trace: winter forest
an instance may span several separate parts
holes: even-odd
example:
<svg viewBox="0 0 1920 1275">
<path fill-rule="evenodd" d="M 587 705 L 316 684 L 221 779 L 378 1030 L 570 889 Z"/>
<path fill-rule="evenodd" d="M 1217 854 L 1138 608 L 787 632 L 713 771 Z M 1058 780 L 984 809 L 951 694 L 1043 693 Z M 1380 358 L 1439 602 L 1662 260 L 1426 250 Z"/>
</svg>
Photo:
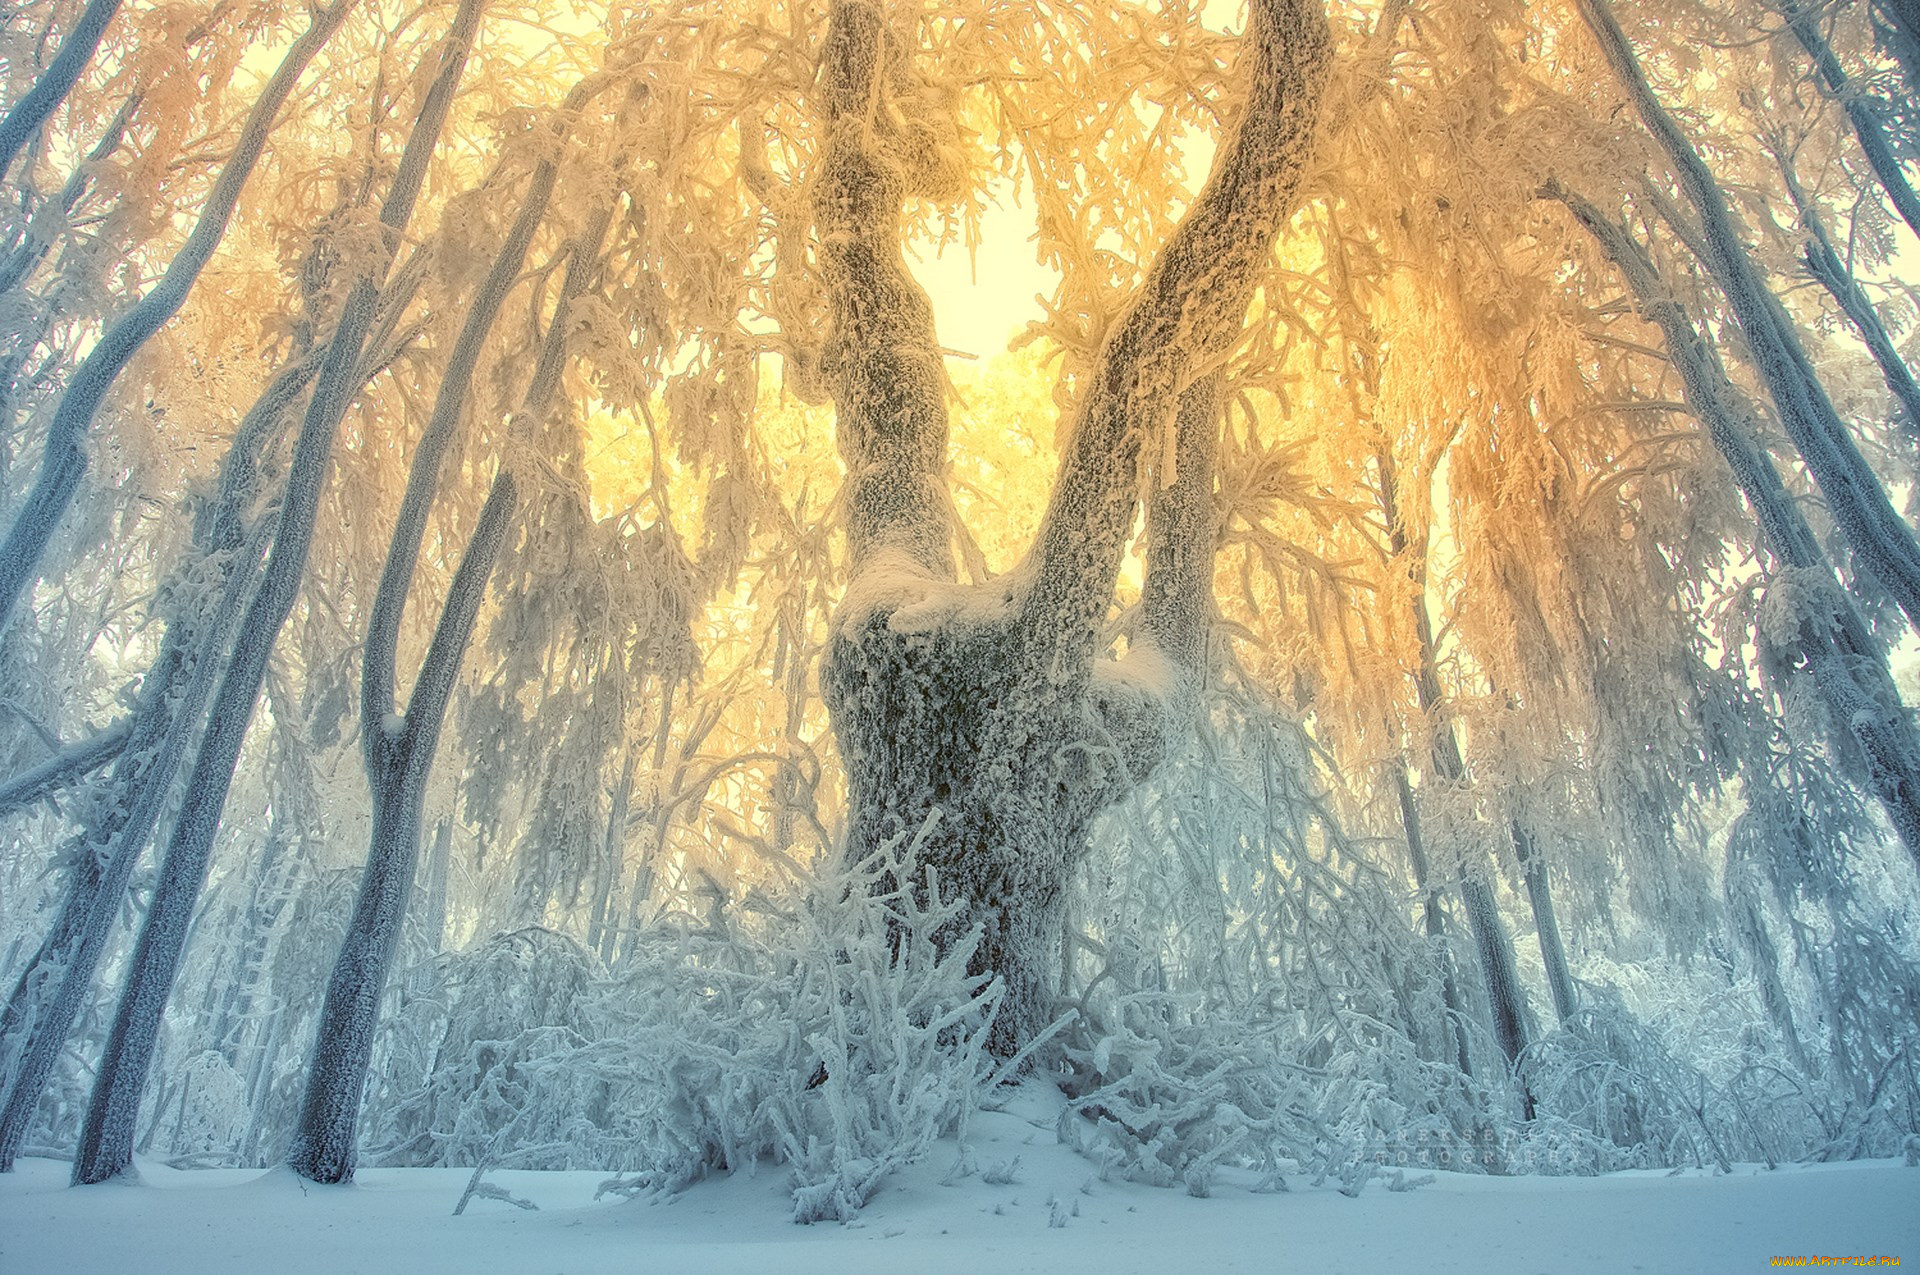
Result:
<svg viewBox="0 0 1920 1275">
<path fill-rule="evenodd" d="M 968 1133 L 1022 1103 L 1093 1184 L 1161 1189 L 1153 1198 L 1415 1187 L 1441 1176 L 1721 1175 L 1920 1154 L 1920 6 L 1913 0 L 478 0 L 21 0 L 0 17 L 0 1171 L 37 1164 L 67 1199 L 159 1172 L 270 1169 L 307 1191 L 379 1170 L 458 1169 L 459 1203 L 518 1204 L 515 1170 L 585 1170 L 611 1196 L 661 1201 L 752 1169 L 795 1221 L 855 1222 L 917 1163 L 974 1184 L 1019 1181 Z"/>
</svg>

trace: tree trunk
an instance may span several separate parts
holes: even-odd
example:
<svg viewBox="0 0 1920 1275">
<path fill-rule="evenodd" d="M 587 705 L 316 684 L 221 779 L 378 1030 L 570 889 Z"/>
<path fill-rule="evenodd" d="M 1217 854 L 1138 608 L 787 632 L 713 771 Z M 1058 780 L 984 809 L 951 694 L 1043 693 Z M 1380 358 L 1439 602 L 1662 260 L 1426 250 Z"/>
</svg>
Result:
<svg viewBox="0 0 1920 1275">
<path fill-rule="evenodd" d="M 1431 872 L 1418 811 L 1405 760 L 1401 758 L 1393 763 L 1395 787 L 1415 886 L 1422 898 L 1424 929 L 1441 972 L 1443 1003 L 1452 1037 L 1459 1069 L 1465 1075 L 1473 1075 L 1465 1017 L 1452 950 L 1448 943 L 1446 923 L 1437 888 L 1431 885 Z"/>
<path fill-rule="evenodd" d="M 93 977 L 122 905 L 132 873 L 146 847 L 214 685 L 232 633 L 252 590 L 270 519 L 249 530 L 246 522 L 261 492 L 263 456 L 314 372 L 315 361 L 308 357 L 282 372 L 242 421 L 223 464 L 217 497 L 195 537 L 196 573 L 213 596 L 203 612 L 184 607 L 168 621 L 160 652 L 146 675 L 130 729 L 103 794 L 87 809 L 82 830 L 66 850 L 74 865 L 60 911 L 40 947 L 14 987 L 0 1022 L 0 1046 L 18 1058 L 0 1077 L 0 1172 L 10 1169 L 44 1085 L 91 990 Z"/>
<path fill-rule="evenodd" d="M 1144 443 L 1174 430 L 1172 452 L 1206 454 L 1195 433 L 1218 430 L 1211 370 L 1238 330 L 1275 235 L 1293 209 L 1327 74 L 1331 43 L 1324 12 L 1308 0 L 1255 0 L 1246 38 L 1247 100 L 1203 190 L 1105 341 L 1083 394 L 1040 536 L 1022 569 L 975 589 L 954 585 L 952 514 L 943 482 L 948 450 L 944 382 L 929 303 L 900 260 L 900 210 L 915 157 L 881 105 L 914 74 L 879 11 L 861 0 L 839 0 L 832 9 L 821 74 L 829 125 L 813 199 L 832 323 L 822 362 L 836 407 L 836 438 L 848 469 L 848 538 L 853 576 L 823 659 L 822 685 L 849 778 L 846 854 L 855 859 L 928 826 L 921 861 L 965 907 L 946 943 L 979 926 L 970 968 L 999 975 L 1006 990 L 988 1045 L 1001 1058 L 1015 1054 L 1050 1021 L 1064 896 L 1094 815 L 1149 772 L 1160 754 L 1167 711 L 1202 672 L 1192 665 L 1209 604 L 1190 593 L 1211 583 L 1212 542 L 1185 543 L 1200 516 L 1166 527 L 1174 505 L 1159 506 L 1167 550 L 1154 556 L 1147 593 L 1163 600 L 1123 662 L 1100 659 L 1101 634 L 1138 508 Z M 1211 493 L 1211 470 L 1199 463 L 1189 492 Z"/>
<path fill-rule="evenodd" d="M 222 679 L 128 975 L 128 980 L 96 1081 L 74 1166 L 75 1184 L 105 1181 L 129 1165 L 134 1126 L 155 1040 L 242 745 L 277 636 L 294 603 L 311 543 L 334 436 L 358 387 L 361 350 L 387 270 L 418 195 L 479 22 L 481 0 L 463 0 L 438 54 L 439 62 L 381 210 L 379 224 L 385 234 L 382 262 L 355 283 L 343 306 L 294 448 L 277 531 L 260 584 L 243 618 L 233 657 Z"/>
<path fill-rule="evenodd" d="M 405 716 L 396 730 L 383 723 L 363 723 L 363 731 L 379 736 L 378 761 L 370 769 L 375 814 L 368 863 L 344 943 L 333 968 L 319 1021 L 300 1115 L 288 1161 L 298 1175 L 321 1184 L 351 1181 L 355 1164 L 357 1120 L 378 1024 L 379 1004 L 402 931 L 415 871 L 425 790 L 446 708 L 496 556 L 505 538 L 515 505 L 515 480 L 503 469 L 496 479 L 452 586 Z"/>
<path fill-rule="evenodd" d="M 1452 714 L 1439 680 L 1437 646 L 1427 606 L 1427 546 L 1411 544 L 1399 504 L 1396 472 L 1390 454 L 1383 449 L 1377 453 L 1381 477 L 1380 501 L 1389 532 L 1389 545 L 1396 558 L 1408 555 L 1410 616 L 1416 643 L 1416 667 L 1413 671 L 1417 703 L 1427 731 L 1426 748 L 1430 778 L 1456 785 L 1465 785 L 1467 774 Z M 1499 912 L 1488 866 L 1479 855 L 1460 855 L 1458 886 L 1479 962 L 1497 1044 L 1516 1076 L 1526 1119 L 1534 1115 L 1534 1098 L 1516 1068 L 1528 1044 L 1525 996 L 1506 923 Z"/>
<path fill-rule="evenodd" d="M 309 63 L 343 22 L 353 0 L 336 0 L 330 9 L 316 10 L 307 31 L 293 44 L 253 105 L 238 140 L 188 238 L 159 281 L 132 309 L 112 324 L 91 349 L 63 393 L 50 424 L 41 467 L 33 487 L 0 546 L 0 633 L 5 629 L 19 601 L 38 578 L 40 561 L 59 523 L 71 503 L 87 465 L 85 438 L 106 394 L 146 341 L 178 311 L 223 238 L 246 182 L 261 155 L 277 115 Z"/>
<path fill-rule="evenodd" d="M 1567 959 L 1547 876 L 1547 866 L 1541 858 L 1531 834 L 1516 818 L 1509 823 L 1514 852 L 1521 867 L 1535 923 L 1537 938 L 1557 1019 L 1564 1026 L 1577 1010 L 1576 990 Z"/>
<path fill-rule="evenodd" d="M 73 29 L 66 36 L 55 59 L 0 122 L 0 178 L 4 177 L 20 150 L 62 103 L 88 65 L 121 4 L 121 0 L 90 0 Z"/>
<path fill-rule="evenodd" d="M 1705 267 L 1723 292 L 1786 429 L 1859 561 L 1920 631 L 1920 540 L 1896 511 L 1829 398 L 1777 297 L 1772 296 L 1741 238 L 1723 191 L 1690 141 L 1655 96 L 1630 45 L 1613 18 L 1607 0 L 1578 0 L 1579 9 L 1644 123 L 1668 155 L 1701 228 L 1698 246 Z"/>
<path fill-rule="evenodd" d="M 1920 236 L 1920 198 L 1908 181 L 1887 136 L 1885 125 L 1870 97 L 1851 82 L 1808 9 L 1797 0 L 1783 0 L 1782 12 L 1792 33 L 1811 58 L 1821 82 L 1845 112 L 1868 163 L 1898 213 L 1915 234 Z"/>
</svg>

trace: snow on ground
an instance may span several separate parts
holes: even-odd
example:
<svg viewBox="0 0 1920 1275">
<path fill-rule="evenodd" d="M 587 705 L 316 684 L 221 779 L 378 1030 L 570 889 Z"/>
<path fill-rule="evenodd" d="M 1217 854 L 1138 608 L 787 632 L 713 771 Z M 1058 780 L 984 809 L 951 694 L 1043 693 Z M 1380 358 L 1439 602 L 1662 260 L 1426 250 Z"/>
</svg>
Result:
<svg viewBox="0 0 1920 1275">
<path fill-rule="evenodd" d="M 1296 1179 L 1285 1194 L 1254 1194 L 1250 1179 L 1223 1174 L 1211 1199 L 1099 1178 L 1097 1168 L 1056 1141 L 1057 1098 L 1031 1083 L 1002 1111 L 978 1114 L 969 1137 L 980 1172 L 950 1181 L 959 1150 L 951 1141 L 887 1182 L 856 1223 L 794 1226 L 780 1169 L 715 1177 L 667 1200 L 592 1198 L 605 1173 L 498 1172 L 487 1179 L 541 1206 L 536 1213 L 477 1198 L 459 1218 L 450 1214 L 471 1174 L 463 1170 L 369 1170 L 345 1189 L 307 1185 L 286 1170 L 176 1170 L 143 1162 L 138 1180 L 69 1190 L 65 1163 L 30 1159 L 0 1181 L 0 1273 L 7 1275 L 217 1275 L 224 1272 L 347 1275 L 357 1272 L 572 1275 L 614 1271 L 820 1273 L 964 1272 L 975 1275 L 1220 1271 L 1553 1275 L 1762 1271 L 1774 1256 L 1894 1256 L 1920 1267 L 1920 1171 L 1887 1161 L 1706 1174 L 1629 1173 L 1597 1178 L 1492 1178 L 1439 1172 L 1431 1184 L 1396 1193 L 1375 1182 L 1355 1199 Z M 1018 1156 L 1011 1182 L 989 1179 Z"/>
</svg>

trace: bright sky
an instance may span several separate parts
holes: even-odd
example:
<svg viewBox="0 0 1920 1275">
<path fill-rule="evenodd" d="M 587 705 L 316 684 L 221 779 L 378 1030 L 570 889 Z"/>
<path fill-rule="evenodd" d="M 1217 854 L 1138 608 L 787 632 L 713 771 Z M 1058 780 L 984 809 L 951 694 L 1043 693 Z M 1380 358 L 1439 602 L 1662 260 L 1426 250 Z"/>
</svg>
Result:
<svg viewBox="0 0 1920 1275">
<path fill-rule="evenodd" d="M 937 336 L 944 347 L 987 359 L 1004 352 L 1009 341 L 1029 323 L 1045 317 L 1040 297 L 1052 295 L 1060 276 L 1036 262 L 1034 211 L 1014 203 L 1009 187 L 1000 193 L 1002 206 L 991 208 L 983 218 L 980 247 L 971 255 L 963 244 L 950 245 L 942 255 L 918 257 L 908 252 L 908 267 L 933 300 Z"/>
</svg>

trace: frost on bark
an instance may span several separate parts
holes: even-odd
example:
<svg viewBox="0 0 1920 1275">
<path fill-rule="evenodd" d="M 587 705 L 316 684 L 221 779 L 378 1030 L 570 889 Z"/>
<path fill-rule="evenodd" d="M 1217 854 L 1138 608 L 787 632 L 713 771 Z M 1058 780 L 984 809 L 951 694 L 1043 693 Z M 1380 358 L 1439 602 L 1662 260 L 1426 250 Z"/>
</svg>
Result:
<svg viewBox="0 0 1920 1275">
<path fill-rule="evenodd" d="M 1607 0 L 1578 0 L 1579 10 L 1643 122 L 1668 157 L 1699 226 L 1696 251 L 1725 297 L 1785 427 L 1859 562 L 1892 597 L 1916 629 L 1920 629 L 1920 542 L 1911 526 L 1898 514 L 1828 395 L 1780 301 L 1769 291 L 1741 236 L 1725 193 L 1683 130 L 1654 93 L 1632 47 L 1615 20 Z"/>
<path fill-rule="evenodd" d="M 123 0 L 91 0 L 61 44 L 59 52 L 25 95 L 0 120 L 0 177 L 4 177 L 19 152 L 59 106 L 90 63 L 99 44 Z"/>
<path fill-rule="evenodd" d="M 449 700 L 496 559 L 504 542 L 516 501 L 516 482 L 504 467 L 494 482 L 457 572 L 404 714 L 396 704 L 397 654 L 401 623 L 446 459 L 458 435 L 486 339 L 520 273 L 555 186 L 558 147 L 566 123 L 604 79 L 593 79 L 576 88 L 561 109 L 555 149 L 536 166 L 514 223 L 468 310 L 412 463 L 369 622 L 362 678 L 362 745 L 374 808 L 372 840 L 358 898 L 329 980 L 289 1163 L 300 1176 L 322 1183 L 348 1182 L 354 1174 L 358 1117 L 379 1020 L 379 1005 L 402 932 L 415 873 L 426 788 Z M 569 303 L 584 286 L 588 253 L 577 245 L 557 311 L 549 325 L 538 367 L 551 368 L 562 355 L 569 327 Z M 524 420 L 544 417 L 558 377 L 536 374 L 520 416 Z"/>
<path fill-rule="evenodd" d="M 1789 652 L 1790 662 L 1810 679 L 1826 705 L 1829 737 L 1838 755 L 1857 764 L 1915 862 L 1920 866 L 1920 737 L 1894 683 L 1883 647 L 1873 639 L 1772 462 L 1759 443 L 1758 430 L 1715 352 L 1659 275 L 1651 258 L 1630 232 L 1580 195 L 1551 183 L 1544 193 L 1564 203 L 1623 275 L 1642 316 L 1661 330 L 1671 362 L 1681 377 L 1686 403 L 1703 425 L 1753 510 L 1767 548 L 1779 564 L 1768 614 L 1774 645 Z"/>
<path fill-rule="evenodd" d="M 903 46 L 870 3 L 845 0 L 833 6 L 821 73 L 828 120 L 813 203 L 832 318 L 821 367 L 836 404 L 836 438 L 848 471 L 847 524 L 853 576 L 825 656 L 822 684 L 850 781 L 846 854 L 857 860 L 937 819 L 920 858 L 965 906 L 956 927 L 982 930 L 972 969 L 999 975 L 1007 987 L 990 1048 L 1011 1056 L 1046 1026 L 1057 970 L 1062 900 L 1094 816 L 1154 768 L 1170 710 L 1201 677 L 1212 559 L 1210 437 L 1218 426 L 1213 368 L 1240 327 L 1270 246 L 1293 210 L 1328 70 L 1331 40 L 1323 10 L 1309 0 L 1255 0 L 1246 38 L 1246 98 L 1204 189 L 1106 339 L 1082 395 L 1043 527 L 1024 564 L 1005 577 L 973 588 L 954 584 L 953 517 L 946 494 L 947 416 L 930 303 L 903 268 L 899 212 L 920 158 L 893 102 L 913 74 Z M 1140 637 L 1120 662 L 1104 659 L 1102 634 L 1140 502 L 1142 463 L 1157 461 L 1163 494 L 1149 503 L 1149 567 Z"/>
<path fill-rule="evenodd" d="M 231 661 L 223 672 L 143 925 L 91 1097 L 72 1176 L 75 1184 L 104 1182 L 131 1164 L 134 1128 L 157 1037 L 242 747 L 273 649 L 304 575 L 334 438 L 360 382 L 361 356 L 399 239 L 412 214 L 480 21 L 482 0 L 463 0 L 441 45 L 418 114 L 378 218 L 383 239 L 377 260 L 356 280 L 340 311 L 293 447 L 279 518 L 260 583 L 241 620 Z"/>
<path fill-rule="evenodd" d="M 143 679 L 140 697 L 128 721 L 104 792 L 84 809 L 81 830 L 62 851 L 70 870 L 60 911 L 10 994 L 0 1025 L 0 1172 L 10 1169 L 52 1068 L 91 992 L 95 972 L 126 896 L 129 879 L 148 843 L 218 676 L 233 630 L 250 595 L 271 519 L 252 517 L 265 485 L 262 462 L 318 367 L 311 354 L 283 370 L 242 420 L 222 465 L 217 496 L 195 536 L 195 561 L 174 584 L 174 602 L 159 653 Z"/>
</svg>

